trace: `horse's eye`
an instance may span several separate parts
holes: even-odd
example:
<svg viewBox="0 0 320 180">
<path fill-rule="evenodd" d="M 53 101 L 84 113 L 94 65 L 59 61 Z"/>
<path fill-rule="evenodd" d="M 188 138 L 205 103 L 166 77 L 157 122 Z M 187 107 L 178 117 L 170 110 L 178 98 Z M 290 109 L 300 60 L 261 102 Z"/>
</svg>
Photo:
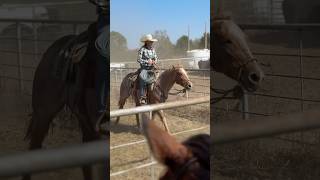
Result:
<svg viewBox="0 0 320 180">
<path fill-rule="evenodd" d="M 223 43 L 230 44 L 233 42 L 231 40 L 227 40 Z"/>
</svg>

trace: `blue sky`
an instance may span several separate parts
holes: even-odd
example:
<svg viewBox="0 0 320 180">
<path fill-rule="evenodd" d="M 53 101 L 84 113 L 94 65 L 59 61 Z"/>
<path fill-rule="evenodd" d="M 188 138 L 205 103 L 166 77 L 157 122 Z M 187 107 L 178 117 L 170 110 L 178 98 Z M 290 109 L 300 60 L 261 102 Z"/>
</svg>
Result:
<svg viewBox="0 0 320 180">
<path fill-rule="evenodd" d="M 192 39 L 201 37 L 204 32 L 205 27 L 205 23 L 207 23 L 207 31 L 209 31 L 210 24 L 210 0 L 111 0 L 111 22 L 110 26 L 111 31 L 115 31 L 119 32 L 126 37 L 129 49 L 138 48 L 140 45 L 139 40 L 142 35 L 148 33 L 153 33 L 157 30 L 166 30 L 170 38 L 171 42 L 175 43 L 177 39 L 183 35 L 187 35 L 188 24 L 190 27 L 190 36 Z"/>
</svg>

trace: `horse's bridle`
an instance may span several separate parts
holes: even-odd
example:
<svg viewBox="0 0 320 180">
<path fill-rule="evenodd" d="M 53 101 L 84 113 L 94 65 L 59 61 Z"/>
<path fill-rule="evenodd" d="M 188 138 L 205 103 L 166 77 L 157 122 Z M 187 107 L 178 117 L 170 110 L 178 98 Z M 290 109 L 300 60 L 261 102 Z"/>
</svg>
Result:
<svg viewBox="0 0 320 180">
<path fill-rule="evenodd" d="M 231 89 L 222 91 L 221 90 L 217 90 L 213 88 L 211 88 L 212 91 L 219 94 L 223 94 L 219 97 L 215 97 L 210 99 L 210 103 L 213 104 L 214 104 L 224 99 L 237 99 L 241 96 L 243 95 L 243 91 L 241 87 L 242 86 L 237 85 Z M 243 69 L 250 63 L 259 61 L 256 58 L 252 57 L 246 62 L 242 64 L 240 64 L 239 69 L 237 74 L 238 74 L 237 78 L 236 78 L 239 83 L 241 81 L 241 77 L 243 72 Z M 235 94 L 234 95 L 233 97 L 226 97 L 231 93 Z"/>
<path fill-rule="evenodd" d="M 177 179 L 181 179 L 181 178 L 186 171 L 188 171 L 189 167 L 195 163 L 198 162 L 198 159 L 195 157 L 192 158 L 187 161 L 187 163 L 186 163 L 174 173 L 174 174 L 176 178 Z"/>
<path fill-rule="evenodd" d="M 257 62 L 258 60 L 255 58 L 253 57 L 251 58 L 246 62 L 242 64 L 240 64 L 239 69 L 237 74 L 238 74 L 237 78 L 236 78 L 238 82 L 241 80 L 242 72 L 243 74 L 243 69 L 247 67 L 247 65 L 253 62 Z"/>
</svg>

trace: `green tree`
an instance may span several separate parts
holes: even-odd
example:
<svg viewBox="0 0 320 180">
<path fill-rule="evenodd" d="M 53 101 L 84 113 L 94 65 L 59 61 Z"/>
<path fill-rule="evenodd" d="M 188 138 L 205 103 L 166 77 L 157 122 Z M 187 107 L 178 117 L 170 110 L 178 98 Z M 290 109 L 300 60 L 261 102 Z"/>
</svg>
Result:
<svg viewBox="0 0 320 180">
<path fill-rule="evenodd" d="M 120 33 L 118 32 L 112 31 L 110 34 L 110 40 L 111 48 L 115 48 L 121 50 L 125 50 L 129 49 L 127 47 L 127 41 L 125 37 Z"/>
<path fill-rule="evenodd" d="M 168 36 L 166 31 L 164 30 L 157 30 L 159 31 L 155 31 L 154 35 L 153 33 L 154 38 L 158 39 L 158 42 L 156 44 L 156 50 L 159 58 L 168 58 L 172 57 L 175 53 L 174 48 L 175 47 L 170 40 L 169 36 Z"/>
<path fill-rule="evenodd" d="M 118 32 L 113 31 L 111 32 L 110 33 L 110 55 L 111 61 L 119 61 L 125 58 L 126 58 L 126 54 L 128 50 L 127 44 L 127 40 L 126 39 L 122 34 Z"/>
<path fill-rule="evenodd" d="M 188 45 L 188 36 L 184 35 L 182 36 L 177 40 L 176 45 L 176 50 L 179 52 L 183 52 L 187 51 Z"/>
</svg>

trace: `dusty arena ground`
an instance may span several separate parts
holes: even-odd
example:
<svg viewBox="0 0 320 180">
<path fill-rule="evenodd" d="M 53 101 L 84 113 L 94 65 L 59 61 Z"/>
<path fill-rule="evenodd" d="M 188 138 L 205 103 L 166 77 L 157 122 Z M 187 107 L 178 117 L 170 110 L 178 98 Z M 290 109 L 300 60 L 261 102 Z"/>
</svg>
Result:
<svg viewBox="0 0 320 180">
<path fill-rule="evenodd" d="M 199 130 L 176 135 L 179 140 L 182 141 L 195 134 L 204 133 L 210 133 L 209 123 L 210 121 L 209 112 L 209 103 L 203 104 L 168 110 L 164 110 L 171 133 L 176 134 L 174 133 L 200 128 Z M 111 159 L 110 158 L 111 174 L 114 173 L 146 164 L 151 162 L 151 158 L 149 149 L 146 143 L 142 143 L 126 147 L 115 148 L 110 151 Z M 137 141 L 144 140 L 144 138 L 141 134 L 139 129 L 136 124 L 135 116 L 133 114 L 132 116 L 122 117 L 118 125 L 112 124 L 111 129 L 110 143 L 112 148 L 119 145 Z M 189 76 L 194 85 L 193 89 L 189 94 L 189 98 L 202 97 L 200 96 L 208 95 L 209 91 L 209 79 L 208 75 L 189 73 Z M 111 179 L 150 179 L 152 170 L 151 171 L 151 166 L 131 171 L 120 175 L 112 176 Z M 119 93 L 119 81 L 115 81 L 114 74 L 111 74 L 112 83 L 111 109 L 117 109 L 117 104 Z M 160 164 L 154 166 L 155 177 L 159 177 L 163 168 Z M 174 101 L 185 100 L 186 98 L 182 96 L 169 96 L 168 101 Z M 134 106 L 131 98 L 129 98 L 125 107 L 126 108 Z M 163 126 L 159 119 L 154 119 L 158 125 L 163 128 Z M 176 85 L 173 89 L 180 89 L 182 88 Z"/>
<path fill-rule="evenodd" d="M 26 151 L 28 146 L 24 138 L 29 120 L 30 108 L 29 104 L 31 98 L 23 96 L 19 96 L 15 94 L 2 94 L 0 97 L 0 111 L 1 115 L 0 124 L 0 156 L 7 155 L 13 153 Z M 57 118 L 53 126 L 50 130 L 47 138 L 44 145 L 46 149 L 65 146 L 75 144 L 81 143 L 81 137 L 80 130 L 76 121 L 72 120 L 63 120 L 63 118 Z M 67 180 L 82 179 L 82 173 L 80 168 L 73 168 L 71 169 L 67 169 L 50 172 L 41 173 L 33 176 L 33 179 L 38 180 L 53 180 L 62 179 Z M 14 178 L 8 178 L 11 180 L 22 179 L 19 177 Z M 0 178 L 1 179 L 9 179 L 7 178 Z"/>
</svg>

